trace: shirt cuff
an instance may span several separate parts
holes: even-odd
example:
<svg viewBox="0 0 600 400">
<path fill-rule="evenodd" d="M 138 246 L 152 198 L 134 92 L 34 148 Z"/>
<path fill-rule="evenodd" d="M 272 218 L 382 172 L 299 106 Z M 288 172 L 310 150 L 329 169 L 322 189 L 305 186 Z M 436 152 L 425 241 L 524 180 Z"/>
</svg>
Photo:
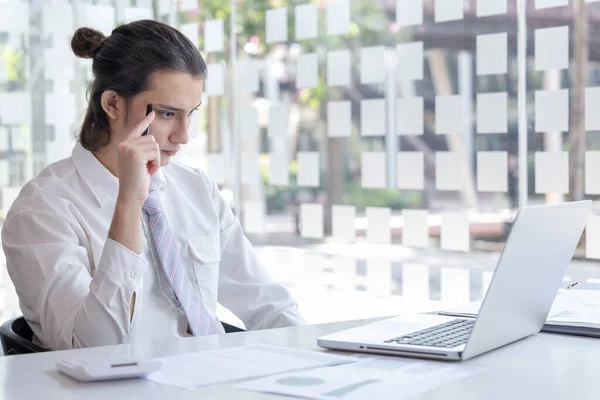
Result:
<svg viewBox="0 0 600 400">
<path fill-rule="evenodd" d="M 131 288 L 134 292 L 142 287 L 142 278 L 147 268 L 148 262 L 142 256 L 137 254 L 121 244 L 107 237 L 102 254 L 97 267 L 97 272 L 101 272 L 116 281 Z"/>
</svg>

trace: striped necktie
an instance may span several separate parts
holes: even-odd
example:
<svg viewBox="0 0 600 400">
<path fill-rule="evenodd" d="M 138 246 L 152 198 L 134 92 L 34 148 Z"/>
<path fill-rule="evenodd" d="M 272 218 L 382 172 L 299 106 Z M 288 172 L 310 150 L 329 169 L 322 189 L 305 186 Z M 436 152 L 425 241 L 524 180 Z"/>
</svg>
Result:
<svg viewBox="0 0 600 400">
<path fill-rule="evenodd" d="M 156 248 L 159 261 L 176 297 L 184 311 L 187 319 L 189 328 L 194 336 L 199 336 L 222 333 L 222 329 L 207 309 L 203 302 L 200 294 L 192 284 L 184 265 L 180 263 L 181 247 L 176 240 L 163 212 L 161 203 L 157 193 L 152 189 L 145 201 L 142 209 L 148 218 L 151 230 L 151 235 Z"/>
</svg>

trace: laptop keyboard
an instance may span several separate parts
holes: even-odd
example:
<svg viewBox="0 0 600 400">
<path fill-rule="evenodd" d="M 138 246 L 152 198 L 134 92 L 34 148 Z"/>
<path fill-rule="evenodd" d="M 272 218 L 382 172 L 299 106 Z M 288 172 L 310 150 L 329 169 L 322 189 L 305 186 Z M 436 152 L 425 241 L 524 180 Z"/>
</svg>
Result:
<svg viewBox="0 0 600 400">
<path fill-rule="evenodd" d="M 384 341 L 386 343 L 406 344 L 415 345 L 446 348 L 452 348 L 466 343 L 476 319 L 457 319 L 449 322 L 400 336 Z"/>
</svg>

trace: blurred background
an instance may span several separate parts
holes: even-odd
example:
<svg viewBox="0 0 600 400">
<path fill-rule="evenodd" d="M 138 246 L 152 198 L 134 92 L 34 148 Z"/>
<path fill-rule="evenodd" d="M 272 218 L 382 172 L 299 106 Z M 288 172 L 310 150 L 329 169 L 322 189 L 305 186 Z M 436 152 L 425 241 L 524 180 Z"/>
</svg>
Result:
<svg viewBox="0 0 600 400">
<path fill-rule="evenodd" d="M 216 181 L 270 272 L 293 291 L 309 323 L 313 323 L 443 309 L 483 297 L 519 206 L 587 199 L 598 201 L 600 187 L 600 55 L 600 1 L 594 0 L 253 0 L 71 0 L 0 0 L 0 216 L 5 215 L 22 186 L 53 162 L 70 156 L 86 106 L 86 91 L 93 78 L 90 60 L 77 60 L 70 50 L 70 38 L 77 27 L 90 26 L 109 36 L 114 26 L 140 19 L 156 19 L 176 27 L 197 44 L 209 67 L 204 103 L 190 127 L 190 142 L 177 157 L 179 162 L 204 169 Z M 600 215 L 593 213 L 564 281 L 600 281 Z M 0 320 L 21 313 L 0 251 Z M 223 320 L 237 321 L 226 309 L 219 309 Z"/>
</svg>

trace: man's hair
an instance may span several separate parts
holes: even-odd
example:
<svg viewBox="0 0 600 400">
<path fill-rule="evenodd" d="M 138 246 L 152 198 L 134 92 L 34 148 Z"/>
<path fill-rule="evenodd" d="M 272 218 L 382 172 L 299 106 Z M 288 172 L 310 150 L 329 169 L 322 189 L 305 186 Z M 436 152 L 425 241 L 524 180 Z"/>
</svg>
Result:
<svg viewBox="0 0 600 400">
<path fill-rule="evenodd" d="M 94 78 L 88 93 L 88 106 L 78 138 L 84 148 L 93 152 L 109 144 L 111 139 L 111 134 L 108 118 L 101 105 L 101 96 L 104 91 L 111 90 L 128 100 L 140 93 L 150 89 L 150 77 L 152 73 L 161 71 L 172 72 L 183 72 L 202 79 L 207 76 L 207 66 L 195 44 L 177 30 L 163 23 L 151 20 L 141 20 L 117 27 L 108 38 L 100 32 L 87 27 L 79 28 L 72 37 L 71 46 L 74 54 L 81 58 L 91 58 L 93 62 L 92 67 Z"/>
</svg>

